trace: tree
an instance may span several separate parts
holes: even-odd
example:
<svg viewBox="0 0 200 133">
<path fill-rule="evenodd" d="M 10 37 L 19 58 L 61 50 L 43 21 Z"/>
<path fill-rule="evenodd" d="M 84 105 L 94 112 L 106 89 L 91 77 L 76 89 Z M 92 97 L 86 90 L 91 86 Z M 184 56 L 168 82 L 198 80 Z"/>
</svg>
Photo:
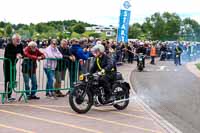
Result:
<svg viewBox="0 0 200 133">
<path fill-rule="evenodd" d="M 1 21 L 0 24 L 0 28 L 5 28 L 5 27 L 7 24 L 6 23 Z"/>
<path fill-rule="evenodd" d="M 13 25 L 9 24 L 5 27 L 5 32 L 8 37 L 10 37 L 12 33 L 12 29 L 13 31 L 12 26 Z"/>
<path fill-rule="evenodd" d="M 181 18 L 176 14 L 175 13 L 171 14 L 167 12 L 166 12 L 162 15 L 163 17 L 164 22 L 165 20 L 165 40 L 177 40 L 179 38 L 179 34 L 178 34 L 180 30 L 181 22 Z"/>
<path fill-rule="evenodd" d="M 192 19 L 188 18 L 187 18 L 183 20 L 183 27 L 185 31 L 184 36 L 185 34 L 185 40 L 189 40 L 187 41 L 192 40 L 200 41 L 200 26 L 198 22 Z"/>
<path fill-rule="evenodd" d="M 129 38 L 136 39 L 140 38 L 140 36 L 141 36 L 143 32 L 142 31 L 141 25 L 138 23 L 133 24 L 131 27 L 130 25 L 129 32 Z"/>
<path fill-rule="evenodd" d="M 100 38 L 102 36 L 98 33 L 91 33 L 90 32 L 89 37 Z"/>
<path fill-rule="evenodd" d="M 4 30 L 5 29 L 0 28 L 0 37 L 3 37 L 5 33 Z"/>
<path fill-rule="evenodd" d="M 85 32 L 85 27 L 84 26 L 80 24 L 76 24 L 73 28 L 73 31 L 79 34 L 81 34 Z"/>
<path fill-rule="evenodd" d="M 155 40 L 163 40 L 161 41 L 170 40 L 177 40 L 179 38 L 179 34 L 181 23 L 181 19 L 177 14 L 173 13 L 171 13 L 173 14 L 166 12 L 162 14 L 158 13 L 153 14 L 151 17 L 146 18 L 145 22 L 142 25 L 142 30 L 144 34 L 148 39 Z"/>
</svg>

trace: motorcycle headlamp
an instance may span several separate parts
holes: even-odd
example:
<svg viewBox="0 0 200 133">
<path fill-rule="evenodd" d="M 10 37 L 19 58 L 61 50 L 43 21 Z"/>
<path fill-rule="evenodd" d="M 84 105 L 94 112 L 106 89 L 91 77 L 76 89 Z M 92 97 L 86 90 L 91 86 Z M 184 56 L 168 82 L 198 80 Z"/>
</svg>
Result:
<svg viewBox="0 0 200 133">
<path fill-rule="evenodd" d="M 84 79 L 84 75 L 80 75 L 79 78 L 80 81 L 83 81 Z"/>
<path fill-rule="evenodd" d="M 139 61 L 142 61 L 144 59 L 140 58 L 139 57 Z"/>
</svg>

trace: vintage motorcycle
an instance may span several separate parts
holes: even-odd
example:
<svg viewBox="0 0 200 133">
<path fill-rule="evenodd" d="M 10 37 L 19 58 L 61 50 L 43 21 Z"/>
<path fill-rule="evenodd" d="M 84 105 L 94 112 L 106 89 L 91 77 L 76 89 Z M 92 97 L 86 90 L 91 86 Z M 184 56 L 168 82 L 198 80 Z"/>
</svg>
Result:
<svg viewBox="0 0 200 133">
<path fill-rule="evenodd" d="M 124 81 L 121 73 L 117 72 L 115 81 L 112 84 L 112 88 L 110 96 L 112 100 L 108 99 L 110 100 L 107 99 L 106 89 L 99 83 L 99 79 L 102 75 L 98 73 L 91 74 L 89 73 L 81 75 L 80 74 L 79 81 L 74 84 L 74 88 L 71 92 L 69 96 L 69 102 L 72 109 L 76 112 L 81 114 L 86 113 L 90 110 L 93 105 L 97 107 L 102 106 L 114 106 L 116 109 L 121 110 L 125 109 L 128 106 L 129 102 L 129 93 L 130 87 L 128 83 Z"/>
</svg>

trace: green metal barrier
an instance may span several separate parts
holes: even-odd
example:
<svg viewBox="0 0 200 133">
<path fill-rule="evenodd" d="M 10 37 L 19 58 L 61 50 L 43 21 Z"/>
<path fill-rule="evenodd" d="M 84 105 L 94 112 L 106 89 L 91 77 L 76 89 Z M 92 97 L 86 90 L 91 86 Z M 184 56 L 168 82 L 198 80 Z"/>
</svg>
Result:
<svg viewBox="0 0 200 133">
<path fill-rule="evenodd" d="M 36 62 L 37 67 L 35 72 L 30 71 L 30 73 L 28 69 L 32 69 L 33 68 L 35 64 L 34 63 L 31 59 L 26 58 L 22 59 L 16 59 L 13 65 L 11 59 L 1 58 L 0 59 L 3 65 L 3 62 L 7 61 L 9 65 L 10 66 L 4 66 L 5 67 L 9 67 L 10 73 L 9 71 L 10 77 L 9 81 L 9 86 L 11 89 L 9 92 L 5 90 L 5 78 L 3 78 L 3 80 L 0 79 L 3 83 L 4 87 L 0 87 L 3 88 L 0 92 L 2 103 L 4 103 L 6 98 L 8 94 L 12 92 L 12 91 L 20 95 L 19 102 L 23 97 L 26 103 L 27 101 L 27 93 L 31 92 L 32 87 L 29 82 L 30 91 L 26 89 L 24 79 L 24 74 L 30 74 L 30 75 L 35 73 L 36 74 L 37 84 L 37 89 L 36 93 L 41 92 L 45 92 L 46 90 L 47 77 L 44 71 L 44 67 L 45 63 L 49 63 L 51 69 L 51 64 L 57 65 L 52 67 L 56 68 L 55 70 L 54 76 L 54 86 L 53 88 L 49 88 L 50 91 L 61 90 L 59 91 L 63 90 L 67 91 L 67 90 L 71 91 L 73 88 L 73 83 L 78 81 L 77 80 L 81 70 L 80 67 L 79 61 L 71 62 L 70 60 L 70 62 L 64 59 L 60 59 L 50 58 L 42 60 Z M 58 82 L 63 75 L 63 79 L 61 79 L 61 86 L 57 88 L 55 82 Z M 86 70 L 90 63 L 90 59 L 88 63 L 88 61 L 84 62 L 88 65 L 86 65 Z M 27 68 L 27 72 L 23 70 Z M 57 75 L 55 75 L 55 74 L 59 74 Z M 3 76 L 5 77 L 6 75 Z"/>
<path fill-rule="evenodd" d="M 54 68 L 58 68 L 55 70 L 54 77 L 54 83 L 53 83 L 55 86 L 55 81 L 59 80 L 55 78 L 57 78 L 61 78 L 59 76 L 55 77 L 55 75 L 57 72 L 63 73 L 62 72 L 66 73 L 61 83 L 61 87 L 57 88 L 53 87 L 54 88 L 49 88 L 50 91 L 60 90 L 69 90 L 69 91 L 73 89 L 73 83 L 77 81 L 78 79 L 79 67 L 79 63 L 78 61 L 74 62 L 67 62 L 67 60 L 63 59 L 50 58 L 38 61 L 37 62 L 37 68 L 35 74 L 36 74 L 37 84 L 37 89 L 36 93 L 39 92 L 45 92 L 46 90 L 47 78 L 44 71 L 44 67 L 45 63 L 46 63 L 50 64 L 48 69 Z M 21 95 L 19 99 L 20 101 L 23 96 L 24 99 L 26 103 L 27 101 L 27 97 L 26 93 L 29 93 L 29 91 L 25 89 L 24 74 L 30 74 L 28 75 L 34 74 L 34 72 L 27 70 L 29 72 L 24 72 L 24 70 L 23 71 L 21 70 L 25 68 L 23 67 L 28 67 L 24 69 L 33 69 L 31 68 L 34 67 L 35 64 L 34 63 L 31 59 L 25 58 L 24 59 L 16 60 L 15 66 L 12 66 L 17 68 L 17 72 L 13 75 L 17 77 L 17 82 L 13 83 L 13 91 L 16 93 L 20 93 Z M 31 86 L 29 83 L 29 87 L 31 88 Z M 58 70 L 59 68 L 63 70 Z"/>
<path fill-rule="evenodd" d="M 13 69 L 11 60 L 6 58 L 0 58 L 0 63 L 3 67 L 3 69 L 1 69 L 1 74 L 5 74 L 2 76 L 0 76 L 0 80 L 3 85 L 1 87 L 0 92 L 2 104 L 4 104 L 5 100 L 8 98 L 7 95 L 12 92 L 12 89 L 8 91 L 8 87 L 11 88 L 12 88 L 13 81 L 12 78 L 13 78 L 12 75 L 13 77 L 12 73 L 12 69 Z M 6 81 L 6 76 L 10 76 L 11 77 L 7 78 L 7 80 L 9 80 L 7 83 L 7 85 L 5 81 Z M 5 67 L 6 69 L 7 67 L 11 68 L 7 71 L 5 71 Z"/>
</svg>

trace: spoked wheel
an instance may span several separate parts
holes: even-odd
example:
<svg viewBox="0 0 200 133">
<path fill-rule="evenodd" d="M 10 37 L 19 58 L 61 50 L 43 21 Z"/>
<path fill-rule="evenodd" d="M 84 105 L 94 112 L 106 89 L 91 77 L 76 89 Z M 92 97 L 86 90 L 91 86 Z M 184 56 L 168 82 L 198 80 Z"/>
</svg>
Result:
<svg viewBox="0 0 200 133">
<path fill-rule="evenodd" d="M 88 91 L 84 91 L 86 90 L 80 88 L 80 87 L 76 88 L 73 88 L 75 89 L 71 92 L 73 93 L 70 93 L 69 98 L 69 102 L 72 109 L 76 112 L 80 114 L 82 114 L 86 113 L 90 110 L 92 105 L 93 105 L 93 98 L 92 94 Z"/>
<path fill-rule="evenodd" d="M 129 94 L 127 90 L 126 92 L 126 88 L 119 84 L 115 84 L 114 86 L 113 84 L 114 92 L 115 94 L 116 92 L 117 96 L 116 101 L 122 101 L 120 102 L 119 102 L 113 105 L 116 109 L 121 110 L 123 110 L 128 106 L 129 102 Z"/>
</svg>

